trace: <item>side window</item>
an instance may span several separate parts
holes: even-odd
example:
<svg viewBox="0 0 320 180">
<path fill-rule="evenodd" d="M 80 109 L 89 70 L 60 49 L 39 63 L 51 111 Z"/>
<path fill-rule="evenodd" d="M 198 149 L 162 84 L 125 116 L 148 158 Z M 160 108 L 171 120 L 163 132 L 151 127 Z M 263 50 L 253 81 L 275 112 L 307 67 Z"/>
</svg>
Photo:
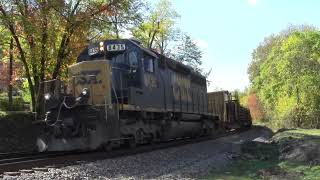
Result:
<svg viewBox="0 0 320 180">
<path fill-rule="evenodd" d="M 138 66 L 138 62 L 137 53 L 134 51 L 133 51 L 129 53 L 129 65 L 132 67 L 137 67 Z"/>
<path fill-rule="evenodd" d="M 119 64 L 124 63 L 125 63 L 125 58 L 124 54 L 120 54 L 118 55 L 113 57 L 114 60 L 113 61 L 117 63 L 121 63 Z"/>
<path fill-rule="evenodd" d="M 145 72 L 152 72 L 150 73 L 154 72 L 154 59 L 150 56 L 144 56 L 144 68 Z"/>
</svg>

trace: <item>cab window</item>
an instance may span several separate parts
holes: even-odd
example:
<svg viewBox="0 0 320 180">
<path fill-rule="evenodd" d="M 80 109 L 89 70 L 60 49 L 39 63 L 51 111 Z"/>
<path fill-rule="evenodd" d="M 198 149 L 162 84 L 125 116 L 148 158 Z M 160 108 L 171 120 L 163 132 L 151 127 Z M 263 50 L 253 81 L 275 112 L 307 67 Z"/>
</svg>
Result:
<svg viewBox="0 0 320 180">
<path fill-rule="evenodd" d="M 113 56 L 113 59 L 112 57 L 113 61 L 113 62 L 121 64 L 124 64 L 125 62 L 125 56 L 122 52 L 122 54 L 117 54 L 119 55 Z"/>
<path fill-rule="evenodd" d="M 144 59 L 144 68 L 145 72 L 149 72 L 153 73 L 154 71 L 154 59 L 150 56 L 145 56 Z"/>
<path fill-rule="evenodd" d="M 138 66 L 138 62 L 137 53 L 134 51 L 133 51 L 129 53 L 129 65 L 132 67 L 137 67 Z"/>
</svg>

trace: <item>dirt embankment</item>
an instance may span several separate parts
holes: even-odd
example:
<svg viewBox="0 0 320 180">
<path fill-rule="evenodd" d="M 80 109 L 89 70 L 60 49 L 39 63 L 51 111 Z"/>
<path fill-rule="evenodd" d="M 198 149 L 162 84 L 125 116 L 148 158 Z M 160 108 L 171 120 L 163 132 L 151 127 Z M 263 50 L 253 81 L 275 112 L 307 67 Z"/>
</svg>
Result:
<svg viewBox="0 0 320 180">
<path fill-rule="evenodd" d="M 278 144 L 279 148 L 279 159 L 288 161 L 296 163 L 305 163 L 313 165 L 320 165 L 320 130 L 305 130 L 301 129 L 299 130 L 289 130 L 277 133 L 276 132 L 275 136 L 271 139 Z"/>
<path fill-rule="evenodd" d="M 0 153 L 8 152 L 27 151 L 31 151 L 35 149 L 36 136 L 38 136 L 39 132 L 38 128 L 32 123 L 34 119 L 33 114 L 24 112 L 6 113 L 0 113 Z"/>
<path fill-rule="evenodd" d="M 261 168 L 257 168 L 255 174 L 259 177 L 265 179 L 312 179 L 316 177 L 320 178 L 320 130 L 315 129 L 313 130 L 296 129 L 292 130 L 283 130 L 279 131 L 270 139 L 257 139 L 253 141 L 244 143 L 241 148 L 242 149 L 242 153 L 241 157 L 245 160 L 253 161 L 256 165 L 261 166 Z"/>
<path fill-rule="evenodd" d="M 248 180 L 253 179 L 271 179 L 292 180 L 309 179 L 311 180 L 320 179 L 320 129 L 283 129 L 268 137 L 263 134 L 252 140 L 243 141 L 240 146 L 240 150 L 233 153 L 233 162 L 227 167 L 221 170 L 213 171 L 206 179 L 244 179 Z"/>
</svg>

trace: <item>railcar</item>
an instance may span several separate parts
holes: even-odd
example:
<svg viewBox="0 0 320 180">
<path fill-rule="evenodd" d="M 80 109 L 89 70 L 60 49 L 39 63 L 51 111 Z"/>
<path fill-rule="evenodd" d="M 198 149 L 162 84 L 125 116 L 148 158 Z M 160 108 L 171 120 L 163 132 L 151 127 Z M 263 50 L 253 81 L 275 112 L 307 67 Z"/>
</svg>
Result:
<svg viewBox="0 0 320 180">
<path fill-rule="evenodd" d="M 45 99 L 44 108 L 46 112 L 43 122 L 44 133 L 37 140 L 38 151 L 61 151 L 83 149 L 111 148 L 123 145 L 133 147 L 139 144 L 169 140 L 186 137 L 193 137 L 212 134 L 219 126 L 222 117 L 209 105 L 206 83 L 206 78 L 189 67 L 172 59 L 166 57 L 142 46 L 139 42 L 131 39 L 120 39 L 116 40 L 108 40 L 89 45 L 80 55 L 77 59 L 77 63 L 68 67 L 68 81 L 66 86 L 62 86 L 60 80 L 45 81 Z M 233 122 L 241 122 L 234 119 Z M 228 99 L 222 104 L 227 103 Z"/>
</svg>

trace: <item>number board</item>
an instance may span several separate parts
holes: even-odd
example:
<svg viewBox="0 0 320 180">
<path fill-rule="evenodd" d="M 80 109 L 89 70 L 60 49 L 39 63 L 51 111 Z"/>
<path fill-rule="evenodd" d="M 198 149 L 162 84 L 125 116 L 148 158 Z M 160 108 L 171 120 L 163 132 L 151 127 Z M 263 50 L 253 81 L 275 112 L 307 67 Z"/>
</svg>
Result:
<svg viewBox="0 0 320 180">
<path fill-rule="evenodd" d="M 99 48 L 97 47 L 92 47 L 88 49 L 88 54 L 91 56 L 97 54 L 99 52 Z"/>
<path fill-rule="evenodd" d="M 125 51 L 126 47 L 125 48 L 125 44 L 110 44 L 108 45 L 107 46 L 107 51 Z"/>
</svg>

